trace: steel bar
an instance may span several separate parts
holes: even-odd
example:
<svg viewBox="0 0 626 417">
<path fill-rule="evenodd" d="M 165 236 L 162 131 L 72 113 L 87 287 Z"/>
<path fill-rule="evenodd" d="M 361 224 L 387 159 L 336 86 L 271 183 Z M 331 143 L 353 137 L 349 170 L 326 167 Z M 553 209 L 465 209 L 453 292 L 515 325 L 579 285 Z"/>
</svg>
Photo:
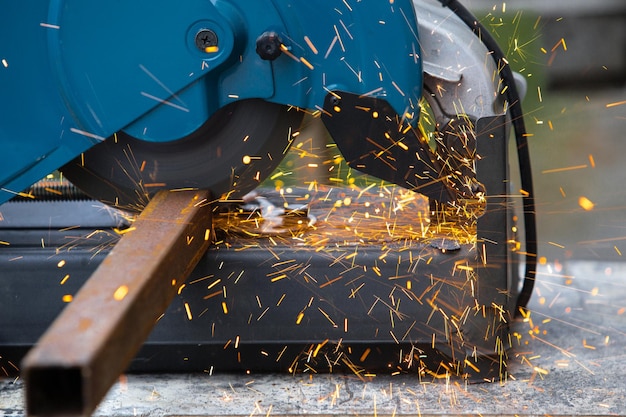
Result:
<svg viewBox="0 0 626 417">
<path fill-rule="evenodd" d="M 85 416 L 91 414 L 111 386 L 128 365 L 147 337 L 156 322 L 166 309 L 177 291 L 208 247 L 211 224 L 211 208 L 208 203 L 208 191 L 162 191 L 153 198 L 132 226 L 133 230 L 124 235 L 102 263 L 46 332 L 24 360 L 22 370 L 26 386 L 26 407 L 29 415 L 43 416 L 48 415 Z"/>
</svg>

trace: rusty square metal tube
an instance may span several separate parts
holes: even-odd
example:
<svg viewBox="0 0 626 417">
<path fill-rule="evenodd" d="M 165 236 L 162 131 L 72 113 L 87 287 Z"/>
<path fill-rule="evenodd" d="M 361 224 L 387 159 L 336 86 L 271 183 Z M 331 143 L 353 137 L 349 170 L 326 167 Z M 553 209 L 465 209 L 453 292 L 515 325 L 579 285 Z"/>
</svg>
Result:
<svg viewBox="0 0 626 417">
<path fill-rule="evenodd" d="M 208 247 L 211 224 L 211 210 L 208 191 L 186 190 L 182 191 L 162 191 L 155 196 L 133 224 L 133 229 L 124 235 L 23 361 L 22 372 L 26 385 L 26 405 L 28 414 L 39 416 L 65 415 L 85 416 L 91 414 L 112 385 L 134 357 L 156 323 Z"/>
</svg>

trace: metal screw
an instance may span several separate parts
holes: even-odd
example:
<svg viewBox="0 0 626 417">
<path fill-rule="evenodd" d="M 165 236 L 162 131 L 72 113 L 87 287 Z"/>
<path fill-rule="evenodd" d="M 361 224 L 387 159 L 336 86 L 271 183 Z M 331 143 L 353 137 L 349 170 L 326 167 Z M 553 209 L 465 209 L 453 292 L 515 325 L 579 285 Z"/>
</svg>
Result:
<svg viewBox="0 0 626 417">
<path fill-rule="evenodd" d="M 341 99 L 338 97 L 334 95 L 333 94 L 330 98 L 330 101 L 331 105 L 335 106 L 339 106 L 341 103 Z"/>
<path fill-rule="evenodd" d="M 195 44 L 201 51 L 206 52 L 207 48 L 214 47 L 218 45 L 218 38 L 216 34 L 212 30 L 206 29 L 201 29 L 196 35 L 195 40 Z"/>
</svg>

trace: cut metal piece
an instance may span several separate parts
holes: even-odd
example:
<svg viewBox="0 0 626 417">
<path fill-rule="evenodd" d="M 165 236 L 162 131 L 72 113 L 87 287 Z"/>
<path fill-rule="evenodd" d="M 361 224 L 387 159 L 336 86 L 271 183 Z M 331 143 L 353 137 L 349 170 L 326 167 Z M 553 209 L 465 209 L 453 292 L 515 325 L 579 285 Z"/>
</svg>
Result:
<svg viewBox="0 0 626 417">
<path fill-rule="evenodd" d="M 186 137 L 170 142 L 152 142 L 140 140 L 121 132 L 92 148 L 60 170 L 78 187 L 93 198 L 128 210 L 139 211 L 145 206 L 152 195 L 161 189 L 190 188 L 209 189 L 213 196 L 241 197 L 254 188 L 277 166 L 291 143 L 291 134 L 299 127 L 303 113 L 285 106 L 258 100 L 246 100 L 233 103 L 221 109 L 201 127 Z"/>
<path fill-rule="evenodd" d="M 134 229 L 124 236 L 39 341 L 37 346 L 28 354 L 23 363 L 23 376 L 26 382 L 26 403 L 29 415 L 87 415 L 91 413 L 116 379 L 126 368 L 191 271 L 205 252 L 209 244 L 209 231 L 211 227 L 211 211 L 208 191 L 162 191 L 155 196 L 134 224 Z"/>
</svg>

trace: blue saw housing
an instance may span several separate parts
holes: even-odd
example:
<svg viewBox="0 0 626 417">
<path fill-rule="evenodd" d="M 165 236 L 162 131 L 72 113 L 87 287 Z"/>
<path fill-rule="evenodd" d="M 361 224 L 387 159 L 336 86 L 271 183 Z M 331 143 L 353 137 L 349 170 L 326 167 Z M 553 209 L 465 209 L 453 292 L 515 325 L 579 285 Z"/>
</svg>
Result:
<svg viewBox="0 0 626 417">
<path fill-rule="evenodd" d="M 253 98 L 323 113 L 325 101 L 330 94 L 339 97 L 339 92 L 384 101 L 396 114 L 399 123 L 415 126 L 419 116 L 418 102 L 422 94 L 422 69 L 414 6 L 411 0 L 312 1 L 264 0 L 187 0 L 184 5 L 167 0 L 111 0 L 104 3 L 91 0 L 41 0 L 28 2 L 1 0 L 0 31 L 0 139 L 3 149 L 0 159 L 0 204 L 120 130 L 142 140 L 153 142 L 169 142 L 185 136 L 197 129 L 219 109 L 235 101 Z M 279 56 L 269 59 L 257 53 L 257 40 L 270 33 L 278 39 Z M 201 34 L 209 34 L 208 46 L 204 47 Z"/>
</svg>

